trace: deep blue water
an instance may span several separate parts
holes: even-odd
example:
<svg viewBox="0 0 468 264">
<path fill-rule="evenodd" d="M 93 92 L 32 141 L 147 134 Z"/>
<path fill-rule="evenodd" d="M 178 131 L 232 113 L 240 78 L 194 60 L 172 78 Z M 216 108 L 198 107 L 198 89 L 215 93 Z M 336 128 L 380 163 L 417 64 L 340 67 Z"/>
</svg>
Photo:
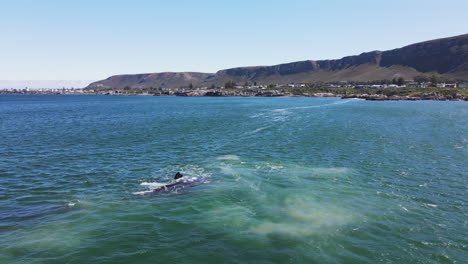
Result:
<svg viewBox="0 0 468 264">
<path fill-rule="evenodd" d="M 468 106 L 467 102 L 401 101 L 377 102 L 331 98 L 236 98 L 134 97 L 34 95 L 0 95 L 0 263 L 464 263 L 468 257 L 467 199 L 468 179 Z M 155 195 L 139 195 L 170 180 L 177 171 L 204 181 L 202 185 Z"/>
</svg>

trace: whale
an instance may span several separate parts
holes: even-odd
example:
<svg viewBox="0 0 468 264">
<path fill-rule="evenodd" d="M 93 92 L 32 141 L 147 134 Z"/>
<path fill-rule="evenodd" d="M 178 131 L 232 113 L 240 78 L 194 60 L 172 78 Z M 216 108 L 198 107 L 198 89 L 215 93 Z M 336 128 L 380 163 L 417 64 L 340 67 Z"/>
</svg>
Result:
<svg viewBox="0 0 468 264">
<path fill-rule="evenodd" d="M 139 192 L 134 193 L 134 194 L 143 195 L 152 195 L 162 193 L 174 193 L 182 191 L 188 188 L 207 183 L 205 179 L 197 177 L 181 177 L 177 179 L 162 186 L 156 187 L 158 188 L 153 188 L 152 190 Z"/>
<path fill-rule="evenodd" d="M 169 184 L 164 185 L 153 189 L 152 191 L 155 192 L 168 191 L 172 191 L 178 189 L 182 189 L 187 187 L 191 187 L 202 184 L 203 183 L 199 178 L 195 177 L 190 177 L 192 178 L 183 179 L 185 178 L 180 178 Z"/>
</svg>

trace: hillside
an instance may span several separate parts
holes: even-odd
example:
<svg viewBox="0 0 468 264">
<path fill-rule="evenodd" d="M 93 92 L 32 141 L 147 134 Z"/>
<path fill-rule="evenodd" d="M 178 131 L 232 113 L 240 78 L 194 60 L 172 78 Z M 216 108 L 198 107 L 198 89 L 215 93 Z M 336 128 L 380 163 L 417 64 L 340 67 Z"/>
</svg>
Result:
<svg viewBox="0 0 468 264">
<path fill-rule="evenodd" d="M 162 73 L 131 74 L 112 76 L 104 80 L 92 83 L 87 88 L 99 88 L 104 89 L 108 88 L 123 89 L 128 87 L 135 88 L 164 87 L 172 87 L 170 88 L 188 86 L 190 83 L 195 84 L 199 84 L 214 77 L 214 74 L 191 72 L 166 72 Z"/>
<path fill-rule="evenodd" d="M 222 86 L 227 81 L 232 81 L 242 84 L 246 82 L 264 84 L 275 84 L 324 82 L 341 81 L 370 81 L 402 77 L 406 79 L 411 79 L 420 74 L 437 74 L 448 78 L 464 80 L 468 81 L 468 34 L 423 42 L 387 51 L 373 51 L 354 56 L 350 56 L 335 60 L 321 60 L 317 61 L 309 60 L 269 66 L 241 67 L 222 70 L 215 73 L 181 72 L 169 72 L 111 76 L 106 79 L 92 83 L 87 87 L 91 89 L 157 88 L 159 87 L 168 88 L 188 87 L 191 83 L 195 86 Z"/>
</svg>

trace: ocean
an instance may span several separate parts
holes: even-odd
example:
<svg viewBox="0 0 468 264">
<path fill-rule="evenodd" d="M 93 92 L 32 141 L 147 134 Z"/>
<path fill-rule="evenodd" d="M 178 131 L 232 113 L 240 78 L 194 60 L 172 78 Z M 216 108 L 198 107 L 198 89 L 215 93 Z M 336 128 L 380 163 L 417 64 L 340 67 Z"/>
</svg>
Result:
<svg viewBox="0 0 468 264">
<path fill-rule="evenodd" d="M 100 96 L 28 95 L 0 95 L 0 263 L 179 263 L 464 263 L 468 257 L 468 194 L 468 102 L 342 100 L 338 98 L 288 98 Z M 146 195 L 141 194 L 171 181 L 177 171 L 203 184 Z"/>
</svg>

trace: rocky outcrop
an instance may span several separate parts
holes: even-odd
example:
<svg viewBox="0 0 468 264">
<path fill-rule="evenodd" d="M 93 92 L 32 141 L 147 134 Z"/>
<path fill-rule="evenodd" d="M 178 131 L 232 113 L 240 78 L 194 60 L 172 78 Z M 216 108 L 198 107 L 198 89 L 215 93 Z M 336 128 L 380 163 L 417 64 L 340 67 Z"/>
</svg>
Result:
<svg viewBox="0 0 468 264">
<path fill-rule="evenodd" d="M 224 97 L 231 97 L 235 96 L 244 97 L 339 97 L 342 95 L 336 95 L 332 93 L 306 93 L 294 94 L 288 91 L 284 90 L 241 90 L 243 89 L 235 90 L 221 90 L 193 90 L 170 91 L 158 92 L 153 95 L 158 96 L 183 96 L 192 97 L 201 96 Z"/>
<path fill-rule="evenodd" d="M 224 97 L 231 97 L 235 96 L 242 97 L 340 97 L 343 99 L 361 99 L 373 101 L 383 101 L 392 100 L 396 101 L 403 100 L 409 100 L 413 101 L 424 100 L 451 101 L 459 101 L 468 100 L 462 94 L 455 92 L 451 94 L 443 94 L 439 92 L 430 92 L 417 96 L 402 96 L 396 95 L 374 94 L 356 94 L 342 95 L 330 93 L 306 93 L 294 94 L 285 90 L 243 90 L 214 90 L 178 91 L 174 92 L 170 91 L 162 92 L 154 94 L 156 96 L 201 96 Z"/>
<path fill-rule="evenodd" d="M 375 101 L 394 100 L 410 100 L 414 101 L 419 100 L 425 100 L 448 101 L 462 101 L 467 99 L 461 94 L 457 93 L 446 95 L 444 95 L 438 92 L 431 92 L 429 93 L 425 93 L 419 96 L 404 96 L 392 95 L 390 96 L 382 94 L 355 94 L 347 95 L 340 97 L 343 99 L 349 99 L 353 98 L 369 100 Z"/>
<path fill-rule="evenodd" d="M 429 93 L 425 93 L 421 95 L 421 99 L 424 100 L 449 100 L 460 101 L 465 100 L 465 98 L 462 94 L 455 92 L 457 93 L 455 93 L 444 95 L 439 92 L 431 92 Z"/>
</svg>

